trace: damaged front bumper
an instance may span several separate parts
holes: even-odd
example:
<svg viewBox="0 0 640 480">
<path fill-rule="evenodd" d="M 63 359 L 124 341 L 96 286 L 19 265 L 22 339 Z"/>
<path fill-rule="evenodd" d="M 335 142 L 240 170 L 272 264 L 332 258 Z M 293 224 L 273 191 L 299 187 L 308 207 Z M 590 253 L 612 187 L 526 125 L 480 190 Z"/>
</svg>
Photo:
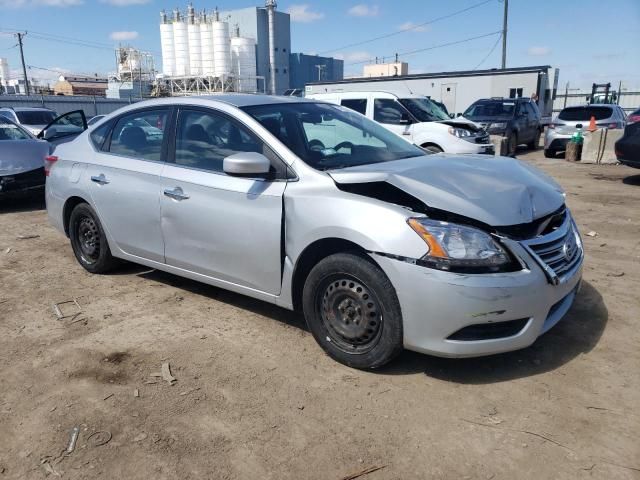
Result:
<svg viewBox="0 0 640 480">
<path fill-rule="evenodd" d="M 550 329 L 566 314 L 574 300 L 580 285 L 583 259 L 581 253 L 579 259 L 563 277 L 561 282 L 554 285 L 527 250 L 514 241 L 510 248 L 527 266 L 523 270 L 515 272 L 488 274 L 462 274 L 440 271 L 383 255 L 371 254 L 387 275 L 395 287 L 402 309 L 405 348 L 423 353 L 447 357 L 468 357 L 488 355 L 520 349 L 529 346 L 543 333 Z"/>
</svg>

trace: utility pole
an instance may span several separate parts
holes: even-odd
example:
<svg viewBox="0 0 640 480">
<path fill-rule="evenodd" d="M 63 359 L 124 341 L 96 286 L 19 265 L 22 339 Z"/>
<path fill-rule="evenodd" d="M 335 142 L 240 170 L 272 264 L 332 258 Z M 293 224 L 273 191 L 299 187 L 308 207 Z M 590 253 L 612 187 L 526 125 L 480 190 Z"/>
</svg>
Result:
<svg viewBox="0 0 640 480">
<path fill-rule="evenodd" d="M 508 12 L 508 0 L 504 0 L 503 28 L 502 33 L 502 69 L 506 69 L 506 58 L 507 38 L 507 34 Z"/>
<path fill-rule="evenodd" d="M 29 84 L 27 76 L 25 63 L 24 59 L 23 48 L 23 44 L 22 40 L 26 33 L 16 33 L 18 40 L 22 64 L 23 74 L 24 79 L 25 83 L 26 95 L 30 95 L 30 91 Z"/>
</svg>

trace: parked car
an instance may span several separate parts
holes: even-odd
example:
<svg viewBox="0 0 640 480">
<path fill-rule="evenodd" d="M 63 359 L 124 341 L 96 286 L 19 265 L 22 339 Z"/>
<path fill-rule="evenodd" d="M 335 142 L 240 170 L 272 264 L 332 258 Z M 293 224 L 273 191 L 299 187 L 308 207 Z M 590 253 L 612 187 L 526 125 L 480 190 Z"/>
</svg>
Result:
<svg viewBox="0 0 640 480">
<path fill-rule="evenodd" d="M 497 97 L 492 98 L 477 100 L 463 113 L 462 117 L 474 121 L 487 130 L 489 134 L 503 136 L 508 138 L 507 153 L 511 156 L 515 155 L 517 146 L 524 143 L 531 149 L 537 149 L 542 132 L 541 117 L 537 104 L 529 98 L 507 98 Z"/>
<path fill-rule="evenodd" d="M 628 124 L 633 123 L 640 122 L 640 108 L 639 108 L 628 116 L 627 118 L 627 122 Z"/>
<path fill-rule="evenodd" d="M 4 116 L 0 116 L 0 196 L 13 195 L 43 188 L 45 184 L 45 159 L 53 152 L 57 145 L 71 140 L 87 128 L 82 111 L 74 111 L 57 117 L 40 132 L 39 137 L 35 137 L 30 131 L 8 119 Z"/>
<path fill-rule="evenodd" d="M 544 153 L 547 158 L 554 158 L 561 151 L 566 150 L 566 144 L 572 136 L 577 130 L 586 130 L 590 123 L 591 118 L 595 117 L 597 128 L 621 129 L 625 127 L 626 121 L 626 116 L 622 108 L 617 105 L 609 104 L 593 105 L 576 106 L 564 108 L 548 127 L 545 134 Z"/>
<path fill-rule="evenodd" d="M 376 121 L 389 130 L 401 136 L 407 140 L 433 153 L 484 154 L 493 155 L 495 151 L 487 133 L 477 125 L 463 120 L 453 120 L 428 98 L 423 96 L 410 94 L 400 97 L 394 94 L 385 92 L 343 92 L 339 93 L 309 95 L 305 98 L 325 101 L 346 107 Z"/>
<path fill-rule="evenodd" d="M 360 114 L 332 104 L 305 99 L 255 95 L 228 94 L 143 101 L 119 110 L 73 141 L 57 147 L 56 156 L 48 157 L 46 195 L 50 223 L 68 236 L 77 261 L 90 273 L 104 273 L 124 259 L 303 312 L 310 331 L 330 357 L 356 368 L 376 368 L 386 363 L 404 348 L 435 355 L 459 357 L 487 355 L 526 347 L 557 323 L 569 310 L 580 284 L 583 259 L 582 242 L 559 185 L 533 167 L 512 158 L 430 155 Z M 161 126 L 162 143 L 150 143 L 135 120 Z"/>
<path fill-rule="evenodd" d="M 0 107 L 0 116 L 7 118 L 17 124 L 20 125 L 34 135 L 38 135 L 46 125 L 53 121 L 58 116 L 56 112 L 47 108 L 21 107 Z"/>
<path fill-rule="evenodd" d="M 628 166 L 636 168 L 640 168 L 640 109 L 635 113 L 638 117 L 638 120 L 632 123 L 627 124 L 623 137 L 618 140 L 615 145 L 615 151 L 617 159 L 622 163 Z M 633 115 L 629 117 L 631 119 Z"/>
<path fill-rule="evenodd" d="M 0 117 L 0 198 L 19 193 L 24 193 L 36 189 L 43 189 L 45 184 L 44 159 L 50 152 L 50 146 L 48 142 L 36 139 L 30 132 L 5 117 Z"/>
</svg>

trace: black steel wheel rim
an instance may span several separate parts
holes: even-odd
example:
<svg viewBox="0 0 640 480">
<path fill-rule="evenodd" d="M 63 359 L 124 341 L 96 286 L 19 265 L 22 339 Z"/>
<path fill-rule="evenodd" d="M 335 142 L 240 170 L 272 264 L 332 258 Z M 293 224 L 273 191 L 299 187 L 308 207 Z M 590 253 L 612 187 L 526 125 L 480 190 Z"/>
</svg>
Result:
<svg viewBox="0 0 640 480">
<path fill-rule="evenodd" d="M 100 251 L 100 235 L 98 227 L 94 219 L 88 216 L 83 216 L 78 220 L 77 227 L 77 240 L 82 259 L 87 263 L 94 263 L 99 259 Z"/>
<path fill-rule="evenodd" d="M 375 347 L 381 336 L 383 319 L 381 306 L 374 293 L 362 282 L 345 274 L 330 276 L 325 279 L 319 289 L 317 297 L 317 306 L 324 327 L 327 333 L 327 339 L 343 351 L 352 354 L 365 354 Z"/>
</svg>

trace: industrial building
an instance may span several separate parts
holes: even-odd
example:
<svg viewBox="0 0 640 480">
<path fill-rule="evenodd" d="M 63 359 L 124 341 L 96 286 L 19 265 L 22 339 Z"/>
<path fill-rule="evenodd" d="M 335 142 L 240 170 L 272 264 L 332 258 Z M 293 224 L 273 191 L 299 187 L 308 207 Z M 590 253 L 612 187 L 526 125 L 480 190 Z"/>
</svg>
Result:
<svg viewBox="0 0 640 480">
<path fill-rule="evenodd" d="M 105 96 L 108 81 L 107 78 L 89 77 L 80 77 L 60 76 L 58 80 L 54 85 L 53 90 L 55 95 L 82 95 Z"/>
<path fill-rule="evenodd" d="M 306 84 L 317 81 L 332 81 L 343 79 L 344 62 L 343 60 L 330 57 L 324 57 L 316 55 L 309 55 L 301 53 L 292 53 L 289 57 L 289 88 L 304 89 Z"/>
<path fill-rule="evenodd" d="M 185 95 L 223 91 L 258 92 L 281 94 L 293 86 L 300 88 L 313 79 L 332 80 L 342 79 L 343 62 L 332 58 L 291 53 L 290 14 L 277 11 L 275 0 L 267 0 L 264 7 L 252 7 L 222 12 L 218 11 L 197 13 L 191 3 L 184 14 L 176 9 L 169 15 L 163 11 L 160 15 L 160 30 L 163 65 L 160 81 L 167 93 L 173 95 Z"/>
<path fill-rule="evenodd" d="M 307 94 L 318 93 L 356 91 L 383 91 L 402 95 L 407 93 L 423 95 L 444 104 L 450 114 L 457 115 L 462 113 L 475 101 L 481 98 L 498 97 L 505 97 L 509 98 L 538 96 L 537 102 L 544 119 L 550 121 L 557 89 L 559 70 L 548 65 L 516 68 L 414 74 L 366 78 L 361 77 L 335 81 L 314 82 L 306 85 L 305 90 Z"/>
</svg>

